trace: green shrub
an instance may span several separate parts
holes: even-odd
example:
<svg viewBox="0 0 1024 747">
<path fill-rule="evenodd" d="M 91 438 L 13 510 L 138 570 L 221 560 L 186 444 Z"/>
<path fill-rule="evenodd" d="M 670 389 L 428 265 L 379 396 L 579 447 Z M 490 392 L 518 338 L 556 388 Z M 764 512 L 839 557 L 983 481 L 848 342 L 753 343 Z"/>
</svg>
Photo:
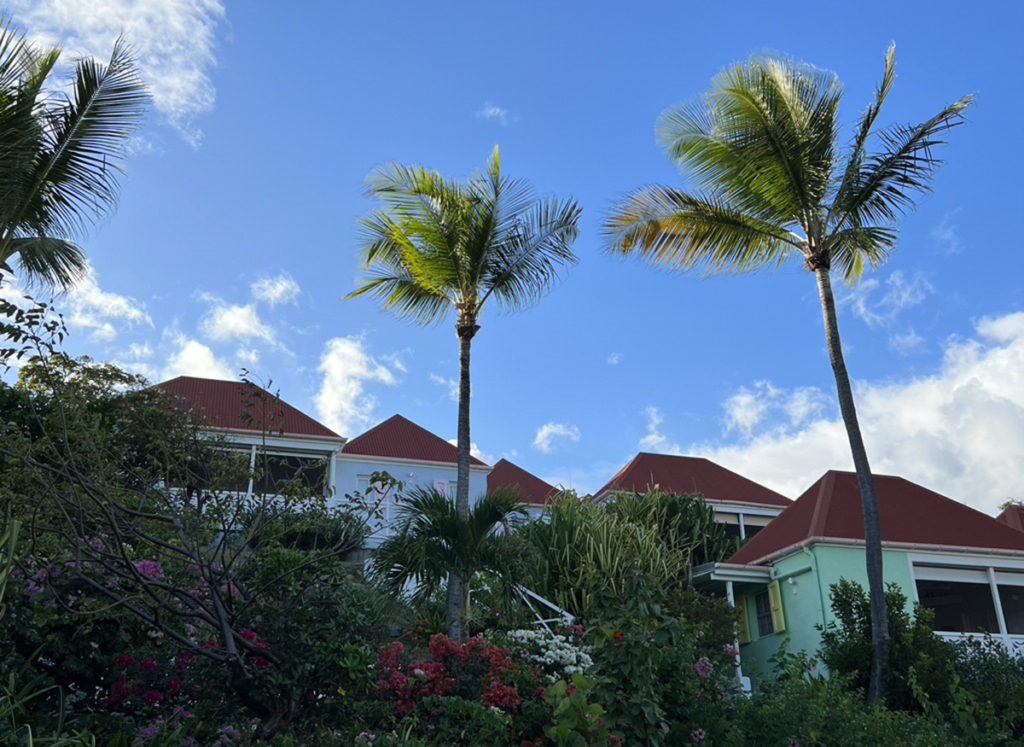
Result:
<svg viewBox="0 0 1024 747">
<path fill-rule="evenodd" d="M 919 711 L 921 706 L 908 677 L 914 672 L 917 689 L 926 693 L 931 700 L 941 706 L 949 702 L 949 685 L 953 678 L 955 654 L 953 647 L 933 633 L 933 612 L 916 604 L 913 614 L 907 613 L 907 598 L 896 584 L 890 584 L 886 592 L 890 637 L 890 651 L 885 690 L 887 706 L 900 710 Z M 843 579 L 830 587 L 830 599 L 836 622 L 821 630 L 821 658 L 831 672 L 844 675 L 851 686 L 866 692 L 869 678 L 872 654 L 869 597 L 859 584 Z"/>
</svg>

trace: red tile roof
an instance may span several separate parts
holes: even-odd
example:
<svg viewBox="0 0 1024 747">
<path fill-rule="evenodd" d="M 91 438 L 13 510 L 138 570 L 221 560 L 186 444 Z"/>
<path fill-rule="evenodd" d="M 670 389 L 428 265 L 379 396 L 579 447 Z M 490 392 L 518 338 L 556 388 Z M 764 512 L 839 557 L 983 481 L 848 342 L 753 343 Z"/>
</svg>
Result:
<svg viewBox="0 0 1024 747">
<path fill-rule="evenodd" d="M 501 459 L 494 466 L 487 479 L 487 489 L 489 493 L 499 489 L 512 489 L 517 492 L 521 501 L 528 504 L 537 505 L 544 505 L 549 497 L 558 492 L 556 488 L 506 459 Z"/>
<path fill-rule="evenodd" d="M 186 376 L 181 376 L 153 386 L 168 393 L 176 405 L 200 418 L 204 425 L 211 428 L 263 432 L 288 435 L 335 439 L 341 438 L 338 434 L 266 390 L 250 383 L 218 380 Z"/>
<path fill-rule="evenodd" d="M 1003 510 L 996 519 L 1018 531 L 1024 531 L 1024 507 L 1016 504 L 1009 504 Z"/>
<path fill-rule="evenodd" d="M 621 491 L 640 492 L 657 485 L 664 491 L 679 493 L 701 493 L 710 501 L 745 503 L 783 507 L 789 506 L 791 501 L 780 494 L 704 458 L 640 452 L 603 487 L 594 494 L 599 497 L 609 492 Z"/>
<path fill-rule="evenodd" d="M 371 429 L 347 442 L 341 451 L 346 454 L 449 463 L 457 463 L 458 452 L 456 447 L 433 433 L 405 418 L 396 414 Z M 487 466 L 480 460 L 471 456 L 471 464 Z"/>
<path fill-rule="evenodd" d="M 875 483 L 878 496 L 883 542 L 947 547 L 1024 551 L 1024 532 L 1018 532 L 984 513 L 900 477 L 875 475 Z M 727 563 L 755 564 L 780 551 L 812 538 L 863 540 L 864 530 L 859 488 L 855 472 L 829 471 L 783 512 L 752 538 Z"/>
</svg>

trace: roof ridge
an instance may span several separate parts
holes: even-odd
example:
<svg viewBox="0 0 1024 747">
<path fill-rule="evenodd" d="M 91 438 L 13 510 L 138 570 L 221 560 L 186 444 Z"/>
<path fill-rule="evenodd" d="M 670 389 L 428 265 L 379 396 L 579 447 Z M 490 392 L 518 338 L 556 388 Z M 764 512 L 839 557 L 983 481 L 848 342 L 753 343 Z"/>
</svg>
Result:
<svg viewBox="0 0 1024 747">
<path fill-rule="evenodd" d="M 824 534 L 824 531 L 831 502 L 832 493 L 834 489 L 836 472 L 830 469 L 820 480 L 819 493 L 808 529 L 809 535 Z"/>
</svg>

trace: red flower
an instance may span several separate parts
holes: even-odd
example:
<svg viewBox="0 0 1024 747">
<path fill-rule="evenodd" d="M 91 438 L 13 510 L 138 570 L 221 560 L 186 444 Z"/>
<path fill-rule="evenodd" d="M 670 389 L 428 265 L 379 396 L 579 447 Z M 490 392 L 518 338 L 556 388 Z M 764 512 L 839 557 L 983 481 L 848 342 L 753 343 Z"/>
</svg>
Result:
<svg viewBox="0 0 1024 747">
<path fill-rule="evenodd" d="M 183 649 L 177 656 L 175 662 L 175 666 L 178 671 L 184 671 L 194 659 L 195 655 L 191 652 Z"/>
<path fill-rule="evenodd" d="M 155 660 L 151 659 L 145 659 L 140 662 L 140 666 L 142 670 L 147 671 L 154 671 L 158 669 L 157 664 Z"/>
<path fill-rule="evenodd" d="M 615 643 L 621 642 L 624 638 L 624 634 L 620 629 L 616 629 L 612 634 L 612 638 Z"/>
<path fill-rule="evenodd" d="M 262 656 L 258 656 L 253 658 L 252 662 L 254 666 L 258 669 L 263 670 L 269 666 L 271 662 Z"/>
<path fill-rule="evenodd" d="M 154 690 L 148 690 L 143 696 L 143 700 L 147 705 L 154 706 L 160 703 L 164 700 L 164 695 L 158 691 Z"/>
<path fill-rule="evenodd" d="M 258 636 L 253 630 L 247 628 L 240 631 L 240 635 L 245 641 L 253 642 L 257 640 Z"/>
<path fill-rule="evenodd" d="M 134 658 L 129 654 L 125 654 L 116 659 L 116 667 L 122 670 L 126 669 L 131 666 L 134 662 Z"/>
<path fill-rule="evenodd" d="M 167 694 L 170 696 L 178 695 L 182 689 L 182 681 L 179 677 L 173 676 L 168 680 L 167 689 Z"/>
<path fill-rule="evenodd" d="M 622 744 L 622 740 L 619 736 L 615 735 L 609 735 L 609 744 L 613 747 L 620 747 Z"/>
</svg>

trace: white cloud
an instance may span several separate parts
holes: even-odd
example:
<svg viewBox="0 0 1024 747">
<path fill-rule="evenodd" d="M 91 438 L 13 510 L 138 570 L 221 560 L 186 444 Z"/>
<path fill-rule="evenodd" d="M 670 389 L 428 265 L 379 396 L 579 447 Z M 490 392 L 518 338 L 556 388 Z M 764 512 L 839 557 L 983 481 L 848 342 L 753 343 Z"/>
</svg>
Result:
<svg viewBox="0 0 1024 747">
<path fill-rule="evenodd" d="M 182 375 L 202 377 L 225 380 L 232 380 L 236 379 L 235 371 L 224 361 L 216 356 L 214 352 L 207 346 L 198 341 L 179 334 L 173 337 L 173 342 L 177 349 L 169 357 L 161 375 L 162 379 L 167 379 Z"/>
<path fill-rule="evenodd" d="M 472 456 L 487 464 L 492 465 L 498 460 L 491 454 L 483 451 L 476 442 L 471 441 L 470 448 L 470 452 Z M 448 443 L 454 446 L 457 446 L 458 442 L 456 438 L 448 439 Z"/>
<path fill-rule="evenodd" d="M 361 337 L 338 337 L 327 340 L 318 369 L 323 375 L 321 387 L 315 399 L 319 419 L 339 434 L 348 437 L 355 436 L 372 423 L 377 402 L 376 398 L 364 392 L 366 384 L 377 382 L 391 387 L 398 382 L 392 370 L 369 355 Z"/>
<path fill-rule="evenodd" d="M 578 442 L 582 435 L 577 425 L 550 422 L 541 426 L 537 431 L 533 444 L 534 448 L 544 453 L 551 453 L 555 441 L 566 440 L 573 442 Z"/>
<path fill-rule="evenodd" d="M 615 366 L 619 365 L 623 359 L 623 354 L 618 352 L 613 352 L 608 356 L 607 361 L 608 365 Z"/>
<path fill-rule="evenodd" d="M 131 326 L 139 324 L 153 325 L 152 320 L 142 304 L 132 298 L 100 289 L 98 275 L 91 265 L 87 265 L 86 272 L 78 283 L 67 292 L 67 301 L 69 313 L 68 322 L 70 327 L 89 331 L 92 339 L 102 342 L 110 342 L 117 338 L 118 332 L 115 322 L 123 322 Z"/>
<path fill-rule="evenodd" d="M 569 423 L 546 423 L 537 429 L 537 434 L 534 440 L 534 448 L 546 454 L 550 454 L 556 441 L 564 441 L 579 442 L 581 436 L 580 427 Z"/>
<path fill-rule="evenodd" d="M 249 348 L 241 347 L 236 350 L 235 355 L 236 361 L 250 369 L 259 364 L 261 358 L 260 351 L 254 348 Z"/>
<path fill-rule="evenodd" d="M 222 343 L 238 340 L 246 342 L 258 341 L 271 345 L 277 345 L 276 334 L 272 327 L 262 321 L 254 304 L 237 305 L 233 304 L 226 304 L 214 298 L 214 306 L 200 323 L 200 332 L 206 337 L 215 342 Z"/>
<path fill-rule="evenodd" d="M 962 243 L 959 233 L 958 226 L 951 220 L 960 212 L 961 208 L 957 208 L 944 215 L 940 223 L 931 230 L 930 235 L 931 238 L 942 247 L 944 254 L 949 255 L 957 254 L 961 251 Z"/>
<path fill-rule="evenodd" d="M 922 351 L 926 346 L 926 340 L 921 336 L 912 328 L 908 328 L 905 333 L 897 333 L 890 336 L 888 342 L 889 348 L 900 355 L 908 355 Z"/>
<path fill-rule="evenodd" d="M 459 396 L 459 382 L 453 378 L 447 378 L 434 373 L 430 373 L 429 378 L 430 382 L 435 385 L 447 388 L 447 393 L 450 400 L 454 402 L 458 402 Z"/>
<path fill-rule="evenodd" d="M 487 101 L 475 115 L 479 118 L 500 123 L 502 126 L 506 126 L 515 121 L 515 118 L 510 114 L 509 110 L 493 104 Z"/>
<path fill-rule="evenodd" d="M 757 381 L 752 387 L 741 387 L 732 395 L 727 398 L 724 404 L 726 432 L 738 432 L 745 436 L 750 436 L 752 432 L 760 426 L 770 421 L 777 423 L 779 417 L 783 418 L 788 426 L 798 426 L 812 417 L 819 415 L 828 402 L 827 396 L 817 388 L 811 387 L 799 388 L 790 392 L 785 391 L 775 386 L 770 381 Z"/>
<path fill-rule="evenodd" d="M 859 418 L 874 471 L 900 475 L 992 514 L 1007 497 L 1024 497 L 1024 338 L 1024 312 L 979 321 L 973 338 L 949 340 L 941 367 L 929 376 L 902 381 L 881 383 L 858 382 L 855 388 Z M 692 450 L 794 498 L 829 468 L 850 469 L 852 464 L 845 430 L 839 416 L 819 414 L 796 427 L 771 429 L 741 443 L 724 445 L 707 444 L 691 446 Z"/>
<path fill-rule="evenodd" d="M 679 455 L 684 453 L 683 448 L 678 444 L 671 441 L 661 430 L 664 420 L 664 416 L 661 410 L 655 406 L 648 406 L 644 411 L 647 422 L 646 435 L 641 438 L 639 444 L 639 449 L 662 453 Z"/>
<path fill-rule="evenodd" d="M 301 290 L 297 282 L 289 274 L 283 273 L 277 276 L 262 278 L 251 285 L 251 292 L 254 299 L 266 303 L 271 306 L 295 302 L 299 297 Z"/>
<path fill-rule="evenodd" d="M 906 310 L 920 304 L 934 292 L 934 288 L 920 272 L 908 280 L 902 271 L 893 271 L 883 284 L 873 277 L 861 282 L 840 299 L 841 304 L 849 305 L 855 315 L 870 326 L 876 327 L 890 325 Z M 875 291 L 883 289 L 881 297 L 876 299 Z"/>
<path fill-rule="evenodd" d="M 217 64 L 214 52 L 216 26 L 226 13 L 221 0 L 31 0 L 11 0 L 7 6 L 30 36 L 47 44 L 63 46 L 66 56 L 63 60 L 67 64 L 75 57 L 89 55 L 101 60 L 108 59 L 115 39 L 123 33 L 133 49 L 143 78 L 151 92 L 155 109 L 195 148 L 201 143 L 202 133 L 194 123 L 197 118 L 213 110 L 216 92 L 208 73 Z"/>
</svg>

